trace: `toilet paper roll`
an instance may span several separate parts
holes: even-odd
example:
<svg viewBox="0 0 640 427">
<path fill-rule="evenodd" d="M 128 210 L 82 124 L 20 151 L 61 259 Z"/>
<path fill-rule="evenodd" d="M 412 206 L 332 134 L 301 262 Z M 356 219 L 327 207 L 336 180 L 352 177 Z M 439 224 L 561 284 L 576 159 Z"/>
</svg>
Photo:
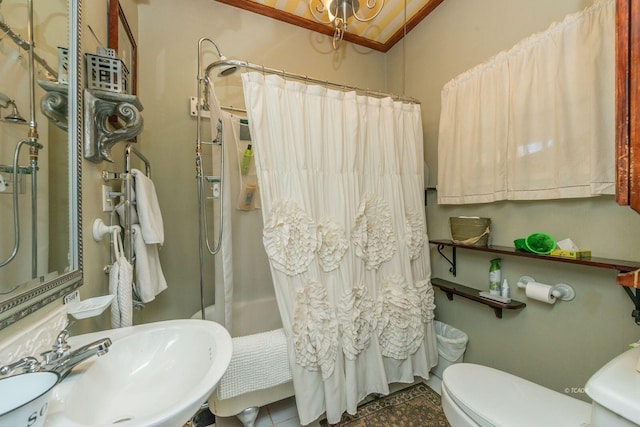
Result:
<svg viewBox="0 0 640 427">
<path fill-rule="evenodd" d="M 528 298 L 544 302 L 549 304 L 553 304 L 556 302 L 556 298 L 552 294 L 552 286 L 536 282 L 528 282 L 525 289 L 525 293 Z"/>
</svg>

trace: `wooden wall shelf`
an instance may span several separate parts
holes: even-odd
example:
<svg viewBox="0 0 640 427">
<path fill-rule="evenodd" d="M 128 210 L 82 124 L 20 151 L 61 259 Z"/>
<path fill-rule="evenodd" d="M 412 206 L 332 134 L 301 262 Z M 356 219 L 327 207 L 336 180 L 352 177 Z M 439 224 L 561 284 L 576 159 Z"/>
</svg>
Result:
<svg viewBox="0 0 640 427">
<path fill-rule="evenodd" d="M 461 248 L 467 250 L 473 250 L 512 256 L 523 257 L 549 261 L 583 265 L 617 270 L 621 273 L 626 273 L 640 269 L 640 262 L 613 259 L 592 257 L 587 259 L 576 259 L 546 255 L 541 255 L 517 250 L 513 247 L 499 246 L 477 247 L 456 244 L 449 240 L 429 240 L 430 244 L 438 245 L 440 251 L 444 246 L 452 247 L 454 252 L 456 248 Z M 455 271 L 455 265 L 452 266 Z M 455 252 L 454 253 L 454 261 L 455 259 Z"/>
<path fill-rule="evenodd" d="M 484 298 L 479 296 L 479 290 L 438 278 L 432 278 L 431 281 L 432 285 L 439 288 L 446 293 L 448 299 L 453 301 L 453 295 L 457 295 L 475 301 L 493 308 L 495 314 L 497 318 L 502 318 L 502 309 L 509 309 L 511 310 L 527 307 L 525 303 L 518 301 L 512 299 L 510 303 L 504 303 Z"/>
<path fill-rule="evenodd" d="M 632 301 L 635 307 L 631 314 L 636 324 L 640 326 L 640 289 L 638 286 L 638 278 L 640 275 L 640 262 L 614 259 L 593 257 L 586 259 L 576 259 L 546 255 L 541 255 L 517 250 L 513 247 L 497 246 L 477 247 L 457 244 L 449 240 L 428 240 L 432 244 L 437 245 L 437 251 L 451 266 L 449 270 L 455 278 L 457 270 L 456 249 L 459 248 L 503 255 L 530 258 L 541 260 L 581 265 L 616 270 L 619 272 L 617 278 L 617 283 L 621 285 Z M 452 247 L 452 259 L 449 259 L 442 251 L 444 247 Z M 451 283 L 440 279 L 432 279 L 433 286 L 439 286 L 433 281 L 441 281 Z M 451 300 L 453 295 L 446 294 Z M 451 291 L 452 294 L 456 292 Z"/>
</svg>

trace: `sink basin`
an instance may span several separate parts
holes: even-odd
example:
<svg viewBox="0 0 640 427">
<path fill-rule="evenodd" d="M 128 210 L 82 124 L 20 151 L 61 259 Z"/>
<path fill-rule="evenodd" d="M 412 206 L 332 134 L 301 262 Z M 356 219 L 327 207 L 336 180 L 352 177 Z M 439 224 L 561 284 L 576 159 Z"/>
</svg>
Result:
<svg viewBox="0 0 640 427">
<path fill-rule="evenodd" d="M 7 377 L 0 380 L 0 397 L 0 426 L 42 426 L 44 424 L 48 403 L 52 390 L 58 381 L 59 377 L 58 373 L 48 372 L 34 372 Z"/>
<path fill-rule="evenodd" d="M 215 322 L 191 319 L 183 319 L 151 323 L 72 337 L 69 341 L 73 349 L 101 338 L 108 337 L 113 341 L 108 353 L 100 357 L 93 357 L 75 367 L 71 374 L 54 389 L 51 397 L 46 427 L 109 426 L 145 426 L 182 427 L 200 408 L 215 388 L 230 362 L 232 350 L 231 337 L 223 327 Z"/>
</svg>

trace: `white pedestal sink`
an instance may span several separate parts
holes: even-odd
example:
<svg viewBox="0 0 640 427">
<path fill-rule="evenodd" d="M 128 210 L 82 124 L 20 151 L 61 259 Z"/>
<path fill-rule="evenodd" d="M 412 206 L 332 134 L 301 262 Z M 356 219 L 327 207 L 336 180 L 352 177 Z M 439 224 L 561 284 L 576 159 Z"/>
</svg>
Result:
<svg viewBox="0 0 640 427">
<path fill-rule="evenodd" d="M 199 409 L 213 391 L 230 363 L 232 348 L 231 337 L 223 327 L 215 322 L 189 319 L 158 322 L 99 332 L 73 337 L 69 341 L 73 349 L 101 338 L 108 337 L 113 341 L 108 353 L 100 357 L 93 357 L 74 368 L 70 375 L 53 390 L 46 422 L 46 427 L 113 426 L 123 427 L 142 426 L 182 427 Z"/>
</svg>

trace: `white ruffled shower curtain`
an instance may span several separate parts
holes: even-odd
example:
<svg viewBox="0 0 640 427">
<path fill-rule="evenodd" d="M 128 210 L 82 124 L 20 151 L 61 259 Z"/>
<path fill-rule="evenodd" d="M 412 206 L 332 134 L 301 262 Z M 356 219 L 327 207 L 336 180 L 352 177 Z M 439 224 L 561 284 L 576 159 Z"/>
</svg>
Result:
<svg viewBox="0 0 640 427">
<path fill-rule="evenodd" d="M 442 105 L 438 143 L 438 204 L 482 203 L 504 200 L 531 200 L 585 197 L 615 193 L 614 97 L 615 5 L 614 0 L 601 0 L 583 11 L 570 15 L 544 32 L 532 35 L 509 50 L 458 76 L 444 86 L 441 96 Z"/>
<path fill-rule="evenodd" d="M 423 196 L 423 150 L 420 105 L 398 103 L 388 98 L 378 99 L 285 80 L 279 76 L 245 72 L 242 77 L 262 201 L 264 224 L 263 241 L 269 258 L 279 309 L 286 335 L 300 421 L 306 425 L 326 412 L 329 423 L 337 423 L 344 411 L 355 414 L 358 402 L 370 393 L 388 394 L 391 382 L 412 382 L 415 376 L 429 378 L 429 369 L 437 363 L 437 345 L 432 323 L 434 306 Z"/>
</svg>

